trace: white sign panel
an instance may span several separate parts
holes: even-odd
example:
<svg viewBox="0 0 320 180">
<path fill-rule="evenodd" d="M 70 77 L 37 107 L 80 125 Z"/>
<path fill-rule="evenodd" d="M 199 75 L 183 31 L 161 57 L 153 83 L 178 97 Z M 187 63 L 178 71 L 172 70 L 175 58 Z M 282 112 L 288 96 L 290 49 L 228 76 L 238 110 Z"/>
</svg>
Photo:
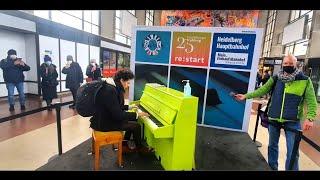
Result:
<svg viewBox="0 0 320 180">
<path fill-rule="evenodd" d="M 248 54 L 242 53 L 234 53 L 220 52 L 216 52 L 216 57 L 215 64 L 220 64 L 235 65 L 246 66 L 247 64 L 248 58 Z"/>
<path fill-rule="evenodd" d="M 127 11 L 126 10 L 122 10 L 121 13 L 121 33 L 127 36 L 131 37 L 132 35 L 132 31 L 133 27 L 137 25 L 137 18 Z"/>
<path fill-rule="evenodd" d="M 292 23 L 288 25 L 284 28 L 283 37 L 282 41 L 282 45 L 285 45 L 296 41 L 301 40 L 305 38 L 305 26 L 307 18 L 307 16 L 303 16 L 303 17 L 295 22 Z"/>
</svg>

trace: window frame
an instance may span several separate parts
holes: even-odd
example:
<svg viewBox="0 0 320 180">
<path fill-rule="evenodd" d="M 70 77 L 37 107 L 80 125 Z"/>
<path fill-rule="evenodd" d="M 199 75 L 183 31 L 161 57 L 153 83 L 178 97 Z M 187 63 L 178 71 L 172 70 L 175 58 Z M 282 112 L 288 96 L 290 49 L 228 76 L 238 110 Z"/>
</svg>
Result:
<svg viewBox="0 0 320 180">
<path fill-rule="evenodd" d="M 288 44 L 284 46 L 283 47 L 283 52 L 284 54 L 289 53 L 295 55 L 296 53 L 296 48 L 297 44 L 299 46 L 300 44 L 308 42 L 305 54 L 300 54 L 296 56 L 306 55 L 307 53 L 309 42 L 309 40 L 311 37 L 313 23 L 312 22 L 314 15 L 314 10 L 309 10 L 303 14 L 300 12 L 305 10 L 291 10 L 290 13 L 288 21 L 288 25 L 289 24 L 293 23 L 300 19 L 304 16 L 308 16 L 307 22 L 304 28 L 307 28 L 310 22 L 310 28 L 308 32 L 306 32 L 306 39 Z M 292 52 L 291 49 L 290 49 L 292 46 Z M 288 49 L 289 51 L 286 50 Z M 311 17 L 310 15 L 311 13 Z"/>
<path fill-rule="evenodd" d="M 145 13 L 145 25 L 148 26 L 153 26 L 154 24 L 154 15 L 155 11 L 153 10 L 146 10 Z"/>
<path fill-rule="evenodd" d="M 131 37 L 123 34 L 121 32 L 121 20 L 122 22 L 121 11 L 123 10 L 115 10 L 114 15 L 115 19 L 114 17 L 114 37 L 115 41 L 131 46 Z M 118 18 L 120 23 L 119 28 L 116 27 L 116 22 Z M 125 40 L 125 42 L 120 40 L 119 41 L 119 37 L 124 38 Z M 129 11 L 131 10 L 124 10 L 127 11 L 131 14 L 134 15 Z M 118 13 L 119 15 L 119 16 L 117 15 Z M 135 11 L 134 9 L 133 11 Z"/>
<path fill-rule="evenodd" d="M 93 11 L 92 10 L 78 10 L 81 11 L 82 16 L 81 18 L 72 14 L 70 14 L 69 15 L 68 10 L 48 10 L 49 16 L 48 14 L 49 18 L 46 20 L 48 20 L 61 24 L 74 28 L 81 30 L 85 32 L 92 33 L 90 34 L 100 35 L 101 33 L 101 14 L 100 10 L 93 10 L 98 12 L 98 24 L 93 23 L 92 19 L 92 15 Z M 81 20 L 82 27 L 80 28 L 82 29 L 78 28 L 68 25 L 69 24 L 59 22 L 59 20 L 53 20 L 52 15 L 52 11 L 59 11 L 59 13 L 63 13 L 63 15 L 73 17 L 71 18 L 76 18 L 77 20 Z M 90 21 L 86 20 L 84 17 L 84 15 L 85 11 L 90 11 Z M 89 32 L 85 30 L 84 25 L 85 23 L 89 23 L 90 25 L 90 32 Z M 93 26 L 98 27 L 98 33 L 93 33 Z M 44 17 L 38 16 L 34 14 L 34 16 L 36 16 L 42 18 Z M 36 11 L 38 10 L 33 10 Z"/>
<path fill-rule="evenodd" d="M 274 35 L 275 26 L 277 14 L 277 10 L 269 10 L 268 12 L 266 24 L 265 33 L 264 41 L 263 46 L 262 56 L 265 57 L 269 57 L 271 53 L 272 43 Z"/>
</svg>

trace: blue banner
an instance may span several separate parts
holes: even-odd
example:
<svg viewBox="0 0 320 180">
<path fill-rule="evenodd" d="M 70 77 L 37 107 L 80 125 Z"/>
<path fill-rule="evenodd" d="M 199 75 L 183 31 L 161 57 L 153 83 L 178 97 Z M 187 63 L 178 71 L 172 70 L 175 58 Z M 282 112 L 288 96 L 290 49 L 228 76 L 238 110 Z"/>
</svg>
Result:
<svg viewBox="0 0 320 180">
<path fill-rule="evenodd" d="M 159 63 L 168 64 L 169 62 L 169 58 L 171 39 L 171 32 L 163 31 L 137 31 L 136 38 L 136 54 L 135 61 L 142 62 Z"/>
<path fill-rule="evenodd" d="M 242 69 L 251 69 L 252 61 L 254 50 L 256 34 L 250 34 L 228 33 L 214 33 L 213 40 L 211 58 L 211 67 L 233 68 Z"/>
</svg>

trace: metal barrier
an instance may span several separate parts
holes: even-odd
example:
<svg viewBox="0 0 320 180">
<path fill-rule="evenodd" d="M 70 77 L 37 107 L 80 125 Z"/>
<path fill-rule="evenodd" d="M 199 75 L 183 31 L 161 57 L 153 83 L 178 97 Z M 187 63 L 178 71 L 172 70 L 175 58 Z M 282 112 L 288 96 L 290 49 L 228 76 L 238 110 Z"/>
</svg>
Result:
<svg viewBox="0 0 320 180">
<path fill-rule="evenodd" d="M 320 146 L 315 143 L 311 140 L 305 136 L 303 134 L 302 130 L 298 130 L 290 128 L 284 127 L 282 124 L 280 127 L 281 130 L 281 128 L 295 133 L 295 139 L 292 152 L 291 154 L 289 166 L 289 170 L 292 170 L 294 165 L 295 159 L 296 156 L 299 150 L 299 146 L 301 139 L 302 139 L 319 152 L 320 152 Z M 263 111 L 261 109 L 262 105 L 260 104 L 258 105 L 256 123 L 254 133 L 253 141 L 256 142 L 256 137 L 259 123 L 260 115 Z M 269 121 L 269 125 L 276 126 L 274 123 Z"/>
<path fill-rule="evenodd" d="M 55 108 L 56 110 L 56 116 L 57 128 L 58 146 L 58 151 L 60 156 L 62 153 L 62 144 L 61 127 L 61 107 L 66 105 L 71 104 L 74 102 L 72 101 L 68 101 L 70 102 L 66 102 L 62 103 L 58 102 L 52 105 L 50 108 Z M 42 107 L 37 109 L 25 112 L 19 113 L 21 114 L 16 114 L 8 117 L 2 118 L 0 119 L 0 123 L 8 121 L 19 118 L 33 114 L 43 111 L 48 110 L 49 108 L 47 105 L 46 107 Z"/>
</svg>

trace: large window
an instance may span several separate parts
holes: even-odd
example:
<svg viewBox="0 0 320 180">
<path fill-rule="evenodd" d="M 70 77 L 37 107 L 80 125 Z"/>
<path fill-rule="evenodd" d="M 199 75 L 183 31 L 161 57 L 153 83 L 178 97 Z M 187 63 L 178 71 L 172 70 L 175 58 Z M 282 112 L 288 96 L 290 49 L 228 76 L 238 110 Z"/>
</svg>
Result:
<svg viewBox="0 0 320 180">
<path fill-rule="evenodd" d="M 266 29 L 264 42 L 263 51 L 263 57 L 269 57 L 270 55 L 272 43 L 273 36 L 274 32 L 276 17 L 277 11 L 275 10 L 269 10 L 268 12 L 268 16 L 266 25 Z"/>
<path fill-rule="evenodd" d="M 121 10 L 116 10 L 115 21 L 115 40 L 124 44 L 131 45 L 131 37 L 129 36 L 127 36 L 121 33 L 121 20 L 122 22 Z M 135 10 L 128 10 L 128 12 L 135 16 Z"/>
<path fill-rule="evenodd" d="M 148 26 L 153 26 L 154 24 L 154 10 L 146 10 L 146 14 L 145 25 Z"/>
<path fill-rule="evenodd" d="M 49 19 L 49 11 L 47 10 L 35 10 L 34 13 L 34 15 L 45 19 Z"/>
<path fill-rule="evenodd" d="M 100 31 L 99 32 L 100 26 L 100 14 L 98 10 L 49 10 L 35 10 L 33 15 L 40 17 L 60 23 L 81 30 L 94 34 L 99 35 Z"/>
<path fill-rule="evenodd" d="M 305 28 L 306 28 L 306 38 L 302 40 L 292 43 L 289 44 L 284 47 L 284 53 L 288 54 L 288 53 L 292 54 L 296 56 L 302 55 L 306 55 L 309 41 L 311 32 L 311 27 L 313 15 L 313 11 L 311 10 L 291 10 L 290 14 L 289 23 L 289 24 L 294 22 L 304 16 L 307 16 L 308 21 Z"/>
<path fill-rule="evenodd" d="M 136 12 L 134 11 L 136 10 L 128 10 L 128 12 L 132 14 L 134 17 Z"/>
</svg>

